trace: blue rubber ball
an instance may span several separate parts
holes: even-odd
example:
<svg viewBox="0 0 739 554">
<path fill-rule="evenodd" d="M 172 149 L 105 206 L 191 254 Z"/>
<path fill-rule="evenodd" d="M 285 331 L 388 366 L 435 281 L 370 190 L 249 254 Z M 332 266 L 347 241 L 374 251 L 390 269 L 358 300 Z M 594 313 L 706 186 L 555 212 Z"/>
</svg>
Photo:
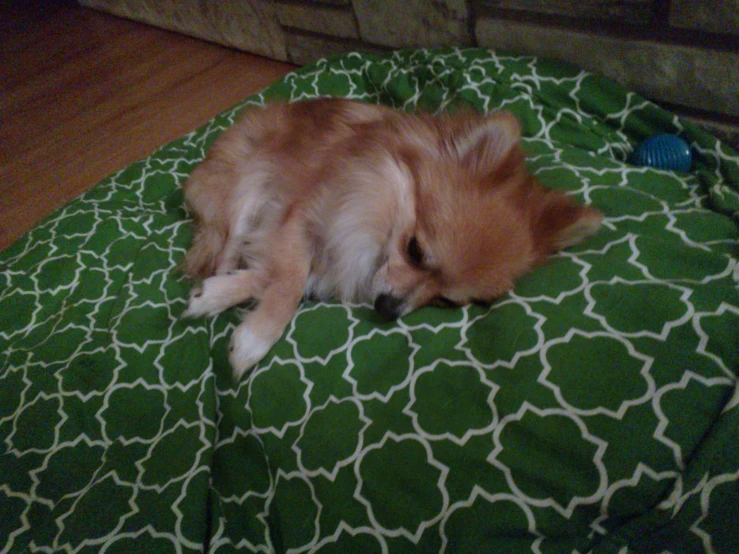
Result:
<svg viewBox="0 0 739 554">
<path fill-rule="evenodd" d="M 689 145 L 683 140 L 675 135 L 665 134 L 660 134 L 648 138 L 637 147 L 632 156 L 632 163 L 637 165 L 678 172 L 689 172 L 692 165 L 692 156 Z"/>
</svg>

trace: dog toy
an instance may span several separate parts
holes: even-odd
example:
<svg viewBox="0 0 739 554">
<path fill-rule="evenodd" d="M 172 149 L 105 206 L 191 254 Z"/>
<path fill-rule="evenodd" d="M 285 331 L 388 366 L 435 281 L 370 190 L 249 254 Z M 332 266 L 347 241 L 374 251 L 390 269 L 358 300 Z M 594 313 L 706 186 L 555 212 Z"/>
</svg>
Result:
<svg viewBox="0 0 739 554">
<path fill-rule="evenodd" d="M 637 165 L 678 172 L 689 172 L 692 165 L 692 155 L 689 145 L 683 140 L 675 135 L 665 134 L 658 134 L 650 137 L 642 142 L 633 153 L 631 162 Z"/>
</svg>

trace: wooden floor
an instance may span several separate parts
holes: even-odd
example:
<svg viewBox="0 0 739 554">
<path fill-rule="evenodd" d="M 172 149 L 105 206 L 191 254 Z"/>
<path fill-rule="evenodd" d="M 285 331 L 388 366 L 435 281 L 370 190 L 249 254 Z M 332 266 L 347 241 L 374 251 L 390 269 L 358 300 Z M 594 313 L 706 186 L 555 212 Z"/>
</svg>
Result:
<svg viewBox="0 0 739 554">
<path fill-rule="evenodd" d="M 0 251 L 6 248 L 45 216 L 113 172 L 152 153 L 158 147 L 200 126 L 214 115 L 259 90 L 295 68 L 293 66 L 257 57 L 83 8 L 70 0 L 0 0 Z"/>
</svg>

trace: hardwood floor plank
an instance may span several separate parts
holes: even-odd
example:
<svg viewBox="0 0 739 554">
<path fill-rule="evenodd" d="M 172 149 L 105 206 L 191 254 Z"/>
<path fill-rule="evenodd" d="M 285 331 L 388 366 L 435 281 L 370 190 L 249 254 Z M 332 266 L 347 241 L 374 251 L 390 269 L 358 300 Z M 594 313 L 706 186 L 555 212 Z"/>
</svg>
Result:
<svg viewBox="0 0 739 554">
<path fill-rule="evenodd" d="M 244 53 L 83 8 L 70 0 L 1 0 L 0 5 L 0 231 L 0 250 L 4 249 L 44 217 L 113 172 L 152 153 L 158 147 L 204 124 L 207 120 L 293 70 L 293 66 Z"/>
</svg>

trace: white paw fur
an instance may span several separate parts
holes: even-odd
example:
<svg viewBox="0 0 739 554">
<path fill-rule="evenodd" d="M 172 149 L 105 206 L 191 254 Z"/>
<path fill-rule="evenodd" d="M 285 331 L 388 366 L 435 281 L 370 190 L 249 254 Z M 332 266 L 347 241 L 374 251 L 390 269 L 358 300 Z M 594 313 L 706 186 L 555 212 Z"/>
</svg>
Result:
<svg viewBox="0 0 739 554">
<path fill-rule="evenodd" d="M 254 332 L 246 322 L 243 322 L 236 327 L 231 337 L 229 360 L 233 369 L 235 379 L 238 380 L 251 368 L 263 358 L 274 344 L 274 342 L 259 336 Z"/>
<path fill-rule="evenodd" d="M 247 270 L 229 272 L 228 274 L 218 275 L 205 279 L 200 286 L 192 289 L 187 309 L 183 313 L 184 317 L 212 316 L 246 300 L 244 291 L 243 277 Z"/>
</svg>

